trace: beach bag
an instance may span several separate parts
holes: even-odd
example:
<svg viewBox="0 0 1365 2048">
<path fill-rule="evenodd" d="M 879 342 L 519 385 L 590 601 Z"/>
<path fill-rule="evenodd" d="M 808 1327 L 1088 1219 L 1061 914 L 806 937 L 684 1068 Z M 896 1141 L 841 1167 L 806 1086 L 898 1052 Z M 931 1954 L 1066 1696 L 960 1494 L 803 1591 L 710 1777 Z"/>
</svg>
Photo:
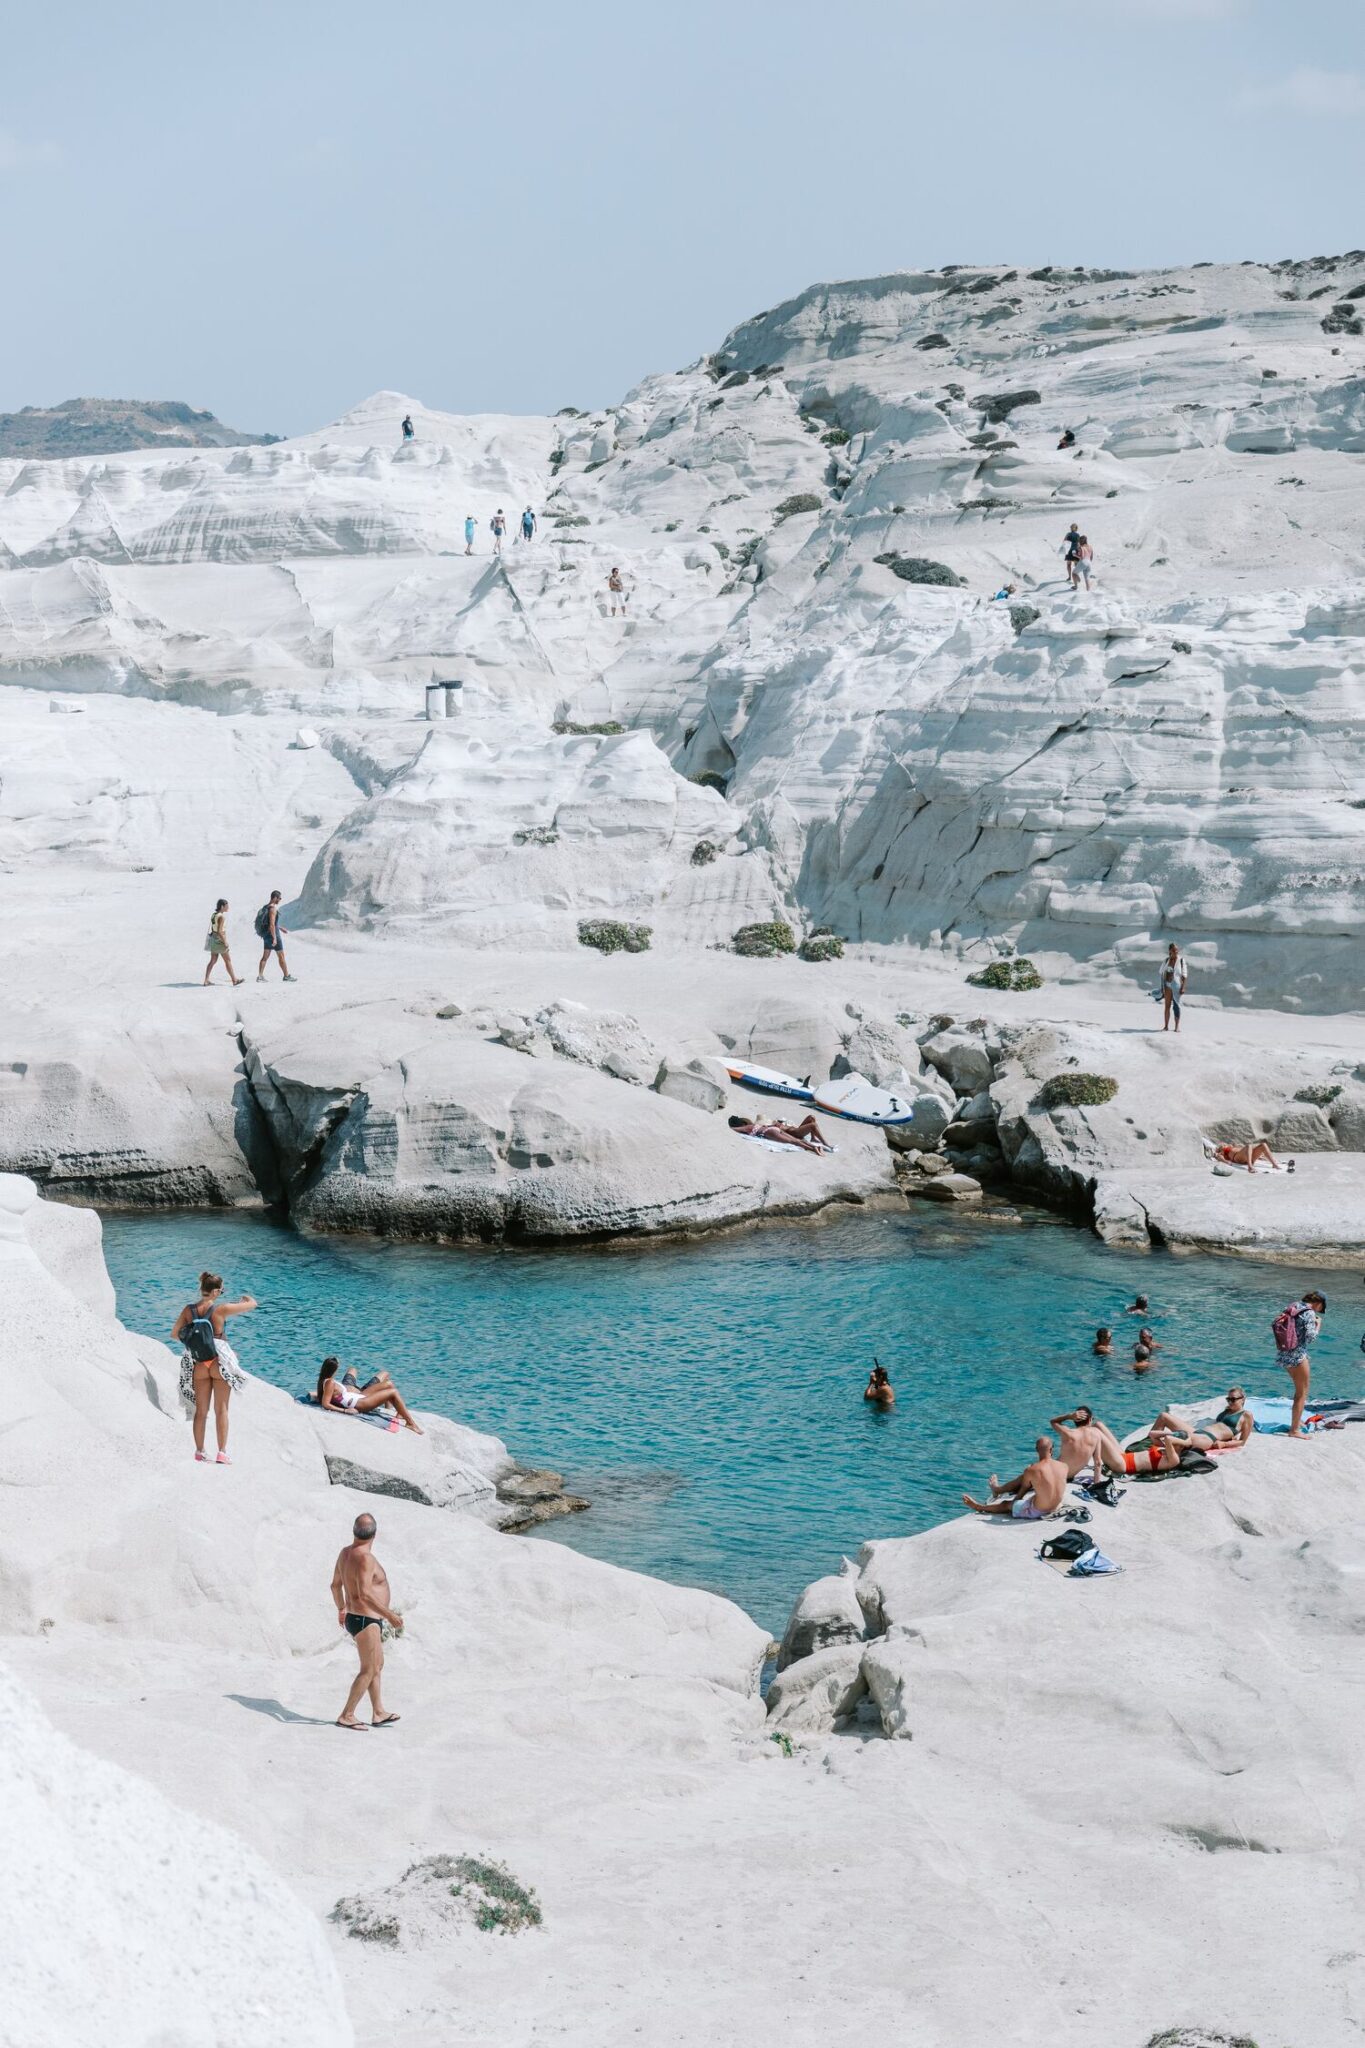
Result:
<svg viewBox="0 0 1365 2048">
<path fill-rule="evenodd" d="M 1297 1304 L 1285 1308 L 1274 1318 L 1271 1325 L 1277 1351 L 1283 1353 L 1290 1352 L 1301 1348 L 1303 1339 L 1299 1318 L 1299 1308 Z"/>
<path fill-rule="evenodd" d="M 199 1363 L 212 1363 L 217 1359 L 216 1340 L 213 1324 L 209 1316 L 196 1314 L 193 1304 L 189 1306 L 190 1320 L 182 1340 L 186 1352 L 192 1361 Z"/>
<path fill-rule="evenodd" d="M 269 933 L 270 905 L 266 904 L 257 912 L 254 922 L 254 928 L 257 935 L 263 939 L 267 938 Z"/>
<path fill-rule="evenodd" d="M 1065 1529 L 1042 1544 L 1038 1554 L 1043 1560 L 1061 1560 L 1073 1562 L 1097 1547 L 1093 1538 L 1080 1528 L 1072 1526 Z"/>
</svg>

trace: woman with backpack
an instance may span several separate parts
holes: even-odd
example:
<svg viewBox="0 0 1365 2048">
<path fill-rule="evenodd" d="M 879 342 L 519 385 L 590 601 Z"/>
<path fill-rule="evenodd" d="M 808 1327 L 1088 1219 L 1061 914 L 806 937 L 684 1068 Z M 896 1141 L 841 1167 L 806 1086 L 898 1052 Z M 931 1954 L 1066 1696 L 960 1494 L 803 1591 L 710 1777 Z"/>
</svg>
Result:
<svg viewBox="0 0 1365 2048">
<path fill-rule="evenodd" d="M 1302 1422 L 1310 1383 L 1309 1348 L 1319 1333 L 1327 1305 L 1321 1292 L 1309 1291 L 1300 1302 L 1291 1303 L 1274 1318 L 1272 1324 L 1278 1363 L 1291 1379 L 1294 1391 L 1289 1436 L 1305 1437 Z"/>
<path fill-rule="evenodd" d="M 172 1330 L 172 1341 L 182 1343 L 181 1395 L 193 1403 L 193 1431 L 196 1462 L 209 1462 L 205 1448 L 207 1414 L 212 1401 L 218 1449 L 216 1462 L 221 1465 L 232 1463 L 227 1453 L 229 1400 L 232 1392 L 246 1384 L 237 1355 L 224 1338 L 225 1318 L 251 1311 L 259 1304 L 248 1294 L 231 1304 L 221 1300 L 223 1278 L 207 1271 L 200 1274 L 200 1293 L 196 1302 L 183 1308 Z"/>
</svg>

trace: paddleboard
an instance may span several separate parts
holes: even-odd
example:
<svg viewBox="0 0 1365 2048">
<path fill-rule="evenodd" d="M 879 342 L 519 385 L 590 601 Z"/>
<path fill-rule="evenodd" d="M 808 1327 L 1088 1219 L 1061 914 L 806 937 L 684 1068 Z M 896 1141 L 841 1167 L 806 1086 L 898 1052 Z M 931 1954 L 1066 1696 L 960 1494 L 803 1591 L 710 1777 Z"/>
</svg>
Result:
<svg viewBox="0 0 1365 2048">
<path fill-rule="evenodd" d="M 817 1109 L 840 1118 L 885 1126 L 913 1122 L 914 1107 L 893 1094 L 876 1087 L 855 1071 L 837 1080 L 822 1083 L 813 1090 L 811 1097 Z"/>
<path fill-rule="evenodd" d="M 741 1060 L 723 1060 L 723 1064 L 730 1079 L 740 1085 L 765 1093 L 805 1102 L 813 1101 L 812 1090 L 807 1084 L 782 1072 Z"/>
</svg>

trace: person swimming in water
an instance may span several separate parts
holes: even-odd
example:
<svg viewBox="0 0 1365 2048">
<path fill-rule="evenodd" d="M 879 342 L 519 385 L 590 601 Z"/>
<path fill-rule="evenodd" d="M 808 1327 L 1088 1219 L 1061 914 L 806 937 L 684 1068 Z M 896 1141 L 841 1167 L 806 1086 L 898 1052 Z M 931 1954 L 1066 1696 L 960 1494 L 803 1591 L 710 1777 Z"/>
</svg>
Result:
<svg viewBox="0 0 1365 2048">
<path fill-rule="evenodd" d="M 1102 1325 L 1096 1330 L 1094 1343 L 1092 1347 L 1092 1355 L 1102 1357 L 1113 1356 L 1112 1330 Z"/>
<path fill-rule="evenodd" d="M 1132 1302 L 1124 1310 L 1125 1314 L 1139 1314 L 1145 1317 L 1149 1312 L 1149 1304 L 1148 1297 L 1144 1294 L 1136 1294 Z"/>
<path fill-rule="evenodd" d="M 864 1399 L 887 1409 L 895 1404 L 895 1394 L 890 1382 L 887 1370 L 874 1359 L 874 1364 L 864 1392 Z"/>
</svg>

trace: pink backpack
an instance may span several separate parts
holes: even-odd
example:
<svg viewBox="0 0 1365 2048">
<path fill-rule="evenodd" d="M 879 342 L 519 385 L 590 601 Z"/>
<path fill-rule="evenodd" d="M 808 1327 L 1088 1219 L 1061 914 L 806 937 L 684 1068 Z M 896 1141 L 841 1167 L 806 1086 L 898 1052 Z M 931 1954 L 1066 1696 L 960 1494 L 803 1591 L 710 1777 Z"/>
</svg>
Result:
<svg viewBox="0 0 1365 2048">
<path fill-rule="evenodd" d="M 1303 1341 L 1299 1319 L 1299 1304 L 1293 1304 L 1282 1310 L 1273 1320 L 1271 1324 L 1277 1351 L 1284 1353 L 1299 1349 Z"/>
</svg>

